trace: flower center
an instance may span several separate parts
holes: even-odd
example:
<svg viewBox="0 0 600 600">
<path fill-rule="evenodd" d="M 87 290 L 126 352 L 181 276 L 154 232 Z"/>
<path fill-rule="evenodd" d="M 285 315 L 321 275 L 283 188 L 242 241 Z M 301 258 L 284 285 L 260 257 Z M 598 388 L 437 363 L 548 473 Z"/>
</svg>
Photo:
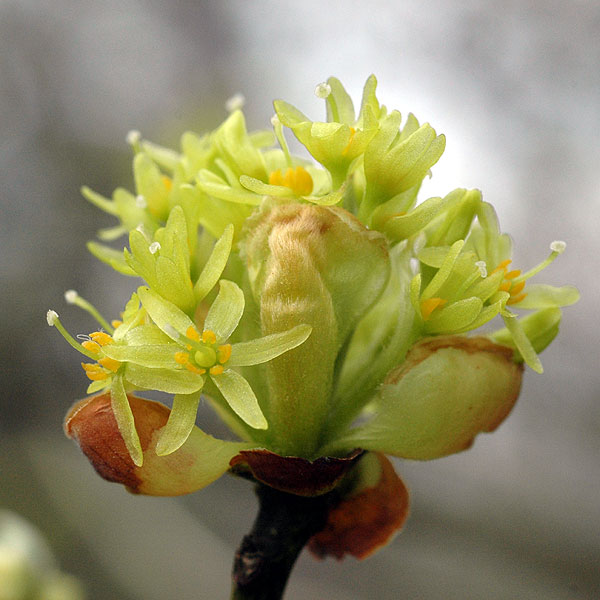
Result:
<svg viewBox="0 0 600 600">
<path fill-rule="evenodd" d="M 280 168 L 270 173 L 269 178 L 269 184 L 274 185 L 287 187 L 292 190 L 296 196 L 307 196 L 313 191 L 313 181 L 311 175 L 302 166 L 298 166 L 294 169 L 288 168 L 282 176 Z"/>
<path fill-rule="evenodd" d="M 108 379 L 112 374 L 117 372 L 121 364 L 120 362 L 108 357 L 102 355 L 102 347 L 107 345 L 113 343 L 113 337 L 104 332 L 97 331 L 88 335 L 90 339 L 83 342 L 81 346 L 99 357 L 96 363 L 81 363 L 87 377 L 92 381 L 96 381 Z"/>
<path fill-rule="evenodd" d="M 186 336 L 190 343 L 187 344 L 187 351 L 182 351 L 175 353 L 175 361 L 190 371 L 197 374 L 202 375 L 208 370 L 211 375 L 219 375 L 223 373 L 224 369 L 223 365 L 228 361 L 231 355 L 231 344 L 216 345 L 216 335 L 211 330 L 205 330 L 201 336 L 194 327 L 190 326 L 186 332 Z"/>
<path fill-rule="evenodd" d="M 510 293 L 510 297 L 507 301 L 508 305 L 516 304 L 524 299 L 528 295 L 523 292 L 526 282 L 523 280 L 515 284 L 513 280 L 521 275 L 521 270 L 514 270 L 508 271 L 508 266 L 512 261 L 508 259 L 501 262 L 492 272 L 492 274 L 502 270 L 504 276 L 503 280 L 499 287 L 500 290 Z"/>
</svg>

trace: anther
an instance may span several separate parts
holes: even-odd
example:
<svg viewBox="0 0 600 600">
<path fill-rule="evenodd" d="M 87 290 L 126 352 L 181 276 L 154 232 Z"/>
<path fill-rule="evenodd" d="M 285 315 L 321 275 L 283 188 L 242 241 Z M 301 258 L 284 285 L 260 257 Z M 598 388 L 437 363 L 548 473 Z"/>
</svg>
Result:
<svg viewBox="0 0 600 600">
<path fill-rule="evenodd" d="M 142 195 L 137 195 L 135 199 L 135 203 L 138 208 L 142 209 L 146 209 L 147 207 L 147 202 L 144 196 Z"/>
<path fill-rule="evenodd" d="M 47 313 L 47 322 L 49 326 L 54 326 L 56 321 L 58 320 L 59 316 L 57 312 L 53 310 L 48 310 Z"/>
<path fill-rule="evenodd" d="M 245 99 L 244 95 L 240 93 L 236 93 L 228 99 L 225 103 L 225 109 L 230 113 L 241 109 L 245 104 Z"/>
<path fill-rule="evenodd" d="M 330 85 L 324 82 L 317 84 L 314 90 L 315 97 L 322 99 L 326 99 L 331 93 L 331 89 Z"/>
<path fill-rule="evenodd" d="M 216 343 L 216 337 L 215 333 L 209 330 L 205 330 L 202 334 L 202 340 L 203 342 L 208 344 L 212 344 Z"/>
<path fill-rule="evenodd" d="M 271 124 L 273 127 L 277 127 L 281 125 L 281 122 L 278 116 L 276 114 L 272 116 L 270 120 Z"/>
<path fill-rule="evenodd" d="M 159 242 L 155 241 L 156 242 L 152 242 L 149 246 L 149 250 L 151 254 L 156 254 L 161 248 L 161 246 Z"/>
<path fill-rule="evenodd" d="M 550 248 L 552 252 L 556 252 L 558 254 L 562 254 L 566 249 L 566 242 L 559 240 L 555 240 L 550 244 Z"/>
</svg>

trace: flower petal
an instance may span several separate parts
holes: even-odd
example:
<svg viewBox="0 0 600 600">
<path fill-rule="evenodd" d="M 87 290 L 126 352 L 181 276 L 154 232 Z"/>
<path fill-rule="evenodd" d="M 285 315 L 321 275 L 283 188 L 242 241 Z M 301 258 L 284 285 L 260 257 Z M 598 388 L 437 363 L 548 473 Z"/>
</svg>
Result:
<svg viewBox="0 0 600 600">
<path fill-rule="evenodd" d="M 252 389 L 247 381 L 235 371 L 228 369 L 219 375 L 211 377 L 213 381 L 235 413 L 243 420 L 255 429 L 267 429 L 268 425 Z"/>
<path fill-rule="evenodd" d="M 194 287 L 194 295 L 197 303 L 202 301 L 217 283 L 227 263 L 232 245 L 234 230 L 234 226 L 230 224 L 226 227 L 222 236 L 217 240 L 209 257 Z"/>
<path fill-rule="evenodd" d="M 253 340 L 232 345 L 232 351 L 231 356 L 227 364 L 229 366 L 249 366 L 264 363 L 302 344 L 310 335 L 312 328 L 308 325 L 298 325 L 292 329 Z"/>
<path fill-rule="evenodd" d="M 128 363 L 125 372 L 125 379 L 138 389 L 148 389 L 176 394 L 189 394 L 202 389 L 205 380 L 202 376 L 184 369 L 174 369 L 150 368 L 133 363 Z"/>
<path fill-rule="evenodd" d="M 138 435 L 135 426 L 134 418 L 125 391 L 121 375 L 117 374 L 113 378 L 110 391 L 111 407 L 117 426 L 128 452 L 135 465 L 140 468 L 143 463 L 143 454 Z"/>
<path fill-rule="evenodd" d="M 525 289 L 526 294 L 525 298 L 515 305 L 519 308 L 529 309 L 558 307 L 571 305 L 577 302 L 580 296 L 579 292 L 574 286 L 568 285 L 558 287 L 542 284 L 528 284 Z"/>
<path fill-rule="evenodd" d="M 155 496 L 175 496 L 190 493 L 209 485 L 228 469 L 230 460 L 241 451 L 252 447 L 252 444 L 223 441 L 213 438 L 194 426 L 186 442 L 176 451 L 166 456 L 157 456 L 155 449 L 160 430 L 167 422 L 170 410 L 162 404 L 129 395 L 128 399 L 136 424 L 145 459 L 143 466 L 139 467 L 133 462 L 121 437 L 113 411 L 109 393 L 81 400 L 71 408 L 65 419 L 65 431 L 68 437 L 75 439 L 98 473 L 105 479 L 125 485 L 131 492 Z"/>
<path fill-rule="evenodd" d="M 176 341 L 179 341 L 177 336 L 174 335 L 173 329 L 181 335 L 185 335 L 189 327 L 195 327 L 193 322 L 186 314 L 173 304 L 163 298 L 153 290 L 141 286 L 138 290 L 138 295 L 144 307 L 156 325 L 167 335 Z"/>
<path fill-rule="evenodd" d="M 172 410 L 166 425 L 161 431 L 158 440 L 155 453 L 159 456 L 169 455 L 179 449 L 185 442 L 188 438 L 194 426 L 198 407 L 201 395 L 200 391 L 190 394 L 179 394 L 174 397 Z"/>
<path fill-rule="evenodd" d="M 236 283 L 226 280 L 221 280 L 219 291 L 217 297 L 211 306 L 207 314 L 204 325 L 204 329 L 215 332 L 218 344 L 227 340 L 236 328 L 242 316 L 244 310 L 245 302 L 244 294 Z"/>
</svg>

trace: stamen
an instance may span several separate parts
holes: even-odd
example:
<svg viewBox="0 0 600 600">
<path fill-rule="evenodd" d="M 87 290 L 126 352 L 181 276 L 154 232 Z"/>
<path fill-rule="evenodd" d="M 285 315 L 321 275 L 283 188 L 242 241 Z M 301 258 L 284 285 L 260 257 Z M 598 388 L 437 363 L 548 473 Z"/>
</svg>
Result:
<svg viewBox="0 0 600 600">
<path fill-rule="evenodd" d="M 211 367 L 209 371 L 210 374 L 214 376 L 215 375 L 221 375 L 224 371 L 224 367 L 221 365 L 216 365 L 212 367 Z"/>
<path fill-rule="evenodd" d="M 50 326 L 55 326 L 68 343 L 76 350 L 92 360 L 96 360 L 96 355 L 83 347 L 81 344 L 68 333 L 60 321 L 58 313 L 50 309 L 47 313 L 47 321 Z"/>
<path fill-rule="evenodd" d="M 206 373 L 206 369 L 196 367 L 196 366 L 188 362 L 188 363 L 185 364 L 185 368 L 191 372 L 196 373 L 194 374 L 202 375 Z"/>
<path fill-rule="evenodd" d="M 64 295 L 65 299 L 69 304 L 73 304 L 89 313 L 100 325 L 111 333 L 115 332 L 108 322 L 92 304 L 83 298 L 74 290 L 67 290 Z"/>
<path fill-rule="evenodd" d="M 421 311 L 423 320 L 427 321 L 430 317 L 433 311 L 437 308 L 447 303 L 447 300 L 439 297 L 435 297 L 421 301 Z"/>
<path fill-rule="evenodd" d="M 86 375 L 90 380 L 95 381 L 104 380 L 108 378 L 109 374 L 97 364 L 81 363 L 82 367 L 86 373 Z"/>
<path fill-rule="evenodd" d="M 93 341 L 87 340 L 89 341 L 84 341 L 81 345 L 87 350 L 96 354 L 100 353 L 101 349 L 101 346 L 97 343 Z"/>
<path fill-rule="evenodd" d="M 550 248 L 552 252 L 556 252 L 557 254 L 561 254 L 566 250 L 566 246 L 567 246 L 566 242 L 559 240 L 555 240 L 550 244 Z"/>
<path fill-rule="evenodd" d="M 493 274 L 499 271 L 504 270 L 505 270 L 512 261 L 511 259 L 507 259 L 503 261 L 490 273 Z"/>
<path fill-rule="evenodd" d="M 322 99 L 326 99 L 331 93 L 331 89 L 330 85 L 324 82 L 317 84 L 314 90 L 315 97 Z"/>
<path fill-rule="evenodd" d="M 200 340 L 200 336 L 198 332 L 195 327 L 191 326 L 190 325 L 186 331 L 186 336 L 190 339 L 194 341 L 198 341 Z M 204 334 L 203 334 L 202 338 L 205 342 L 204 338 Z"/>
<path fill-rule="evenodd" d="M 120 320 L 116 320 L 116 319 L 111 321 L 111 324 L 114 329 L 116 329 L 124 323 Z"/>
<path fill-rule="evenodd" d="M 504 277 L 507 279 L 514 279 L 520 275 L 522 271 L 518 270 L 512 270 L 506 273 L 505 273 Z"/>
<path fill-rule="evenodd" d="M 157 252 L 161 249 L 161 246 L 159 242 L 155 241 L 156 242 L 152 242 L 149 246 L 149 250 L 151 254 L 155 254 Z"/>
<path fill-rule="evenodd" d="M 101 346 L 107 345 L 113 342 L 113 339 L 108 333 L 98 331 L 90 333 L 90 338 Z"/>
<path fill-rule="evenodd" d="M 243 108 L 246 100 L 243 94 L 239 93 L 236 93 L 228 99 L 225 103 L 225 107 L 226 111 L 230 113 Z"/>
<path fill-rule="evenodd" d="M 48 310 L 47 313 L 47 322 L 50 327 L 55 326 L 55 325 L 59 318 L 59 316 L 57 312 L 53 310 Z"/>
<path fill-rule="evenodd" d="M 121 363 L 114 359 L 107 357 L 98 360 L 98 363 L 107 369 L 111 371 L 116 373 L 120 367 Z"/>
<path fill-rule="evenodd" d="M 218 347 L 217 354 L 218 359 L 219 363 L 223 364 L 227 362 L 231 356 L 232 348 L 231 344 L 226 344 Z"/>
<path fill-rule="evenodd" d="M 313 186 L 313 181 L 311 175 L 302 166 L 298 166 L 294 169 L 290 168 L 286 169 L 285 173 L 283 176 L 280 169 L 272 172 L 269 176 L 269 184 L 272 185 L 287 187 L 297 196 L 307 196 L 312 192 Z"/>
<path fill-rule="evenodd" d="M 175 360 L 178 364 L 183 365 L 187 364 L 189 361 L 189 353 L 181 351 L 180 352 L 176 352 L 174 356 Z"/>
<path fill-rule="evenodd" d="M 270 120 L 271 124 L 274 128 L 281 126 L 281 122 L 278 116 L 276 114 L 272 116 Z"/>
<path fill-rule="evenodd" d="M 527 295 L 527 293 L 523 293 L 516 296 L 511 295 L 511 297 L 507 300 L 506 305 L 511 305 L 516 304 L 524 299 Z"/>
<path fill-rule="evenodd" d="M 146 199 L 143 195 L 137 195 L 135 199 L 135 203 L 138 208 L 142 209 L 146 209 L 148 206 Z"/>
<path fill-rule="evenodd" d="M 172 181 L 168 176 L 164 175 L 161 178 L 162 181 L 167 191 L 171 191 L 172 187 Z"/>
<path fill-rule="evenodd" d="M 216 337 L 215 333 L 210 330 L 204 330 L 202 334 L 202 340 L 204 343 L 211 344 L 215 344 L 216 342 Z"/>
<path fill-rule="evenodd" d="M 354 127 L 350 127 L 350 137 L 348 142 L 346 146 L 342 151 L 342 155 L 344 155 L 345 156 L 348 152 L 351 146 L 354 139 L 355 133 L 356 135 L 356 130 Z"/>
</svg>

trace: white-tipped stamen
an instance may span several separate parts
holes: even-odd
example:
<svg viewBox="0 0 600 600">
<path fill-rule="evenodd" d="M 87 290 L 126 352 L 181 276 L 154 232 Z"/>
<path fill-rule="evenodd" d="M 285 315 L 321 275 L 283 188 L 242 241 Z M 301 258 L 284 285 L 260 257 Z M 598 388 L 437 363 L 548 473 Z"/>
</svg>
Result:
<svg viewBox="0 0 600 600">
<path fill-rule="evenodd" d="M 556 252 L 558 254 L 562 254 L 566 249 L 567 243 L 561 240 L 555 240 L 550 244 L 550 248 L 552 252 Z"/>
<path fill-rule="evenodd" d="M 76 350 L 82 354 L 95 361 L 97 360 L 97 355 L 84 348 L 78 341 L 69 334 L 61 323 L 57 312 L 53 310 L 49 310 L 47 313 L 47 319 L 48 325 L 56 327 L 61 334 L 70 345 Z"/>
<path fill-rule="evenodd" d="M 281 122 L 278 116 L 276 114 L 272 116 L 270 120 L 271 124 L 273 127 L 277 127 L 281 125 Z"/>
<path fill-rule="evenodd" d="M 324 82 L 317 84 L 314 90 L 315 97 L 322 99 L 326 99 L 331 93 L 331 88 L 329 84 Z"/>
<path fill-rule="evenodd" d="M 246 99 L 245 99 L 244 95 L 240 93 L 236 93 L 228 99 L 225 103 L 225 109 L 230 113 L 242 109 L 245 104 Z"/>
<path fill-rule="evenodd" d="M 142 195 L 137 195 L 135 199 L 135 203 L 137 207 L 142 209 L 146 209 L 148 205 L 146 200 L 144 196 Z"/>
<path fill-rule="evenodd" d="M 135 147 L 139 146 L 139 144 L 141 140 L 141 132 L 137 130 L 131 130 L 127 133 L 126 138 L 126 140 L 129 145 L 135 148 Z"/>
<path fill-rule="evenodd" d="M 69 304 L 74 304 L 76 303 L 79 296 L 79 295 L 75 290 L 71 289 L 66 291 L 65 291 L 64 295 L 65 301 Z"/>
<path fill-rule="evenodd" d="M 486 278 L 487 276 L 487 267 L 486 262 L 482 260 L 480 261 L 475 262 L 475 266 L 479 269 L 480 274 L 482 278 Z"/>
<path fill-rule="evenodd" d="M 149 246 L 149 250 L 151 254 L 156 254 L 161 248 L 161 246 L 159 242 L 157 241 L 153 241 Z"/>
<path fill-rule="evenodd" d="M 92 304 L 83 298 L 74 290 L 69 290 L 65 292 L 65 299 L 69 304 L 73 304 L 86 311 L 105 329 L 111 334 L 114 332 L 114 329 L 108 322 Z"/>
<path fill-rule="evenodd" d="M 52 327 L 53 325 L 54 327 L 59 317 L 57 312 L 53 310 L 48 310 L 46 316 L 48 325 Z"/>
</svg>

